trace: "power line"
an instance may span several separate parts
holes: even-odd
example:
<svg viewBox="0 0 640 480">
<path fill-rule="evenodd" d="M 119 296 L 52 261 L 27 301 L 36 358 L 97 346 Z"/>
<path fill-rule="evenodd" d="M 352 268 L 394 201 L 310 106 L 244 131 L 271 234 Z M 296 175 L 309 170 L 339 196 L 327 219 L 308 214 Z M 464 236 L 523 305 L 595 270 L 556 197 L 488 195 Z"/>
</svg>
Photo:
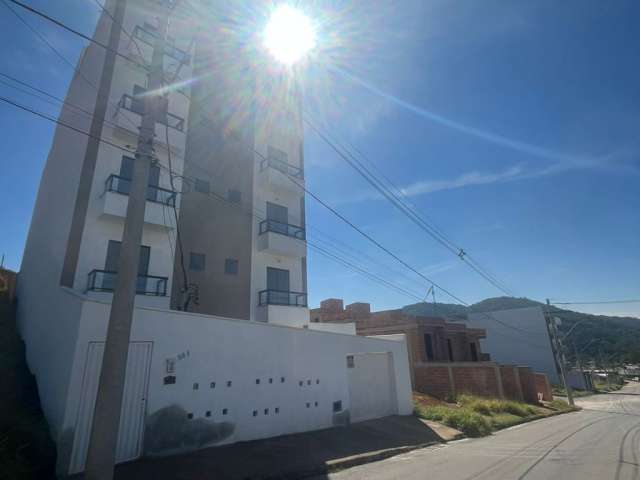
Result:
<svg viewBox="0 0 640 480">
<path fill-rule="evenodd" d="M 371 236 L 362 230 L 304 186 L 299 183 L 291 174 L 286 177 L 313 198 L 319 203 L 375 245 L 404 266 L 461 304 L 468 307 L 469 304 L 437 283 L 433 281 L 386 248 Z M 67 124 L 49 116 L 36 111 L 9 99 L 0 96 L 0 100 L 15 107 L 62 126 L 116 148 L 127 153 L 136 153 L 131 150 L 127 149 L 107 140 L 92 135 L 82 130 Z M 481 312 L 482 315 L 510 329 L 528 334 L 537 333 L 524 330 L 501 321 L 487 313 Z M 211 193 L 213 197 L 226 202 L 227 200 L 222 196 Z M 184 180 L 191 181 L 195 183 L 195 179 L 190 179 L 182 175 L 176 175 Z M 263 158 L 265 158 L 261 153 L 254 149 L 254 153 Z M 158 163 L 161 168 L 167 168 L 159 162 Z M 169 172 L 175 174 L 175 172 Z"/>
<path fill-rule="evenodd" d="M 2 0 L 2 1 L 6 8 L 10 10 L 13 15 L 42 42 L 60 59 L 68 66 L 94 90 L 98 92 L 98 87 L 84 74 L 80 68 L 75 65 L 63 55 L 60 52 L 47 38 L 31 25 L 12 7 L 6 2 L 11 0 Z M 123 113 L 122 117 L 132 125 L 136 130 L 139 126 L 133 122 L 128 116 Z M 109 103 L 118 110 L 119 106 L 110 101 Z"/>
<path fill-rule="evenodd" d="M 640 299 L 629 299 L 625 300 L 616 300 L 594 301 L 570 302 L 552 302 L 553 305 L 587 305 L 610 304 L 621 304 L 636 303 L 640 303 Z"/>
<path fill-rule="evenodd" d="M 126 148 L 104 139 L 103 138 L 94 136 L 89 133 L 42 113 L 4 97 L 0 96 L 0 100 L 15 107 L 52 122 L 76 132 L 87 136 L 87 137 L 95 139 L 105 144 L 116 148 L 126 153 L 135 154 L 135 150 Z"/>
<path fill-rule="evenodd" d="M 407 202 L 399 197 L 405 194 L 386 178 L 387 182 L 391 184 L 393 188 L 388 187 L 346 148 L 342 145 L 337 146 L 337 141 L 331 139 L 329 134 L 324 133 L 312 122 L 307 118 L 302 119 L 345 161 L 385 198 L 421 229 L 448 250 L 470 266 L 473 270 L 498 289 L 512 297 L 514 293 L 504 286 L 493 276 L 480 266 L 478 262 L 472 259 L 467 260 L 468 255 L 465 250 L 457 246 L 449 239 L 439 229 L 428 222 Z M 395 187 L 398 193 L 394 192 Z"/>
<path fill-rule="evenodd" d="M 12 3 L 66 30 L 86 40 L 99 46 L 108 51 L 110 51 L 116 55 L 148 71 L 149 67 L 126 55 L 125 55 L 103 43 L 96 40 L 68 26 L 64 23 L 55 19 L 44 13 L 17 0 L 2 0 L 6 3 L 7 1 Z"/>
</svg>

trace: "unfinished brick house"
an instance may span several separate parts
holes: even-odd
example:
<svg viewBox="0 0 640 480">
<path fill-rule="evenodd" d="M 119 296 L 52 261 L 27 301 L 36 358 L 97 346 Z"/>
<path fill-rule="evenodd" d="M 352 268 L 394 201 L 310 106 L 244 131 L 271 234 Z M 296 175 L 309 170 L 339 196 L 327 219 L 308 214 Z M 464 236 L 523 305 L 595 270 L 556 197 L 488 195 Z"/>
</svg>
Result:
<svg viewBox="0 0 640 480">
<path fill-rule="evenodd" d="M 445 318 L 407 315 L 402 309 L 372 312 L 369 303 L 356 302 L 345 307 L 342 299 L 333 298 L 322 301 L 319 308 L 310 310 L 310 322 L 315 323 L 330 323 L 355 324 L 356 334 L 365 335 L 406 334 L 413 387 L 415 391 L 432 395 L 439 398 L 453 397 L 457 394 L 468 393 L 486 396 L 511 398 L 536 403 L 539 398 L 538 393 L 544 393 L 545 401 L 548 396 L 547 391 L 537 392 L 536 375 L 530 368 L 525 366 L 500 365 L 490 360 L 490 355 L 482 352 L 480 340 L 486 337 L 486 330 L 479 328 L 471 328 L 462 323 L 446 321 Z"/>
</svg>

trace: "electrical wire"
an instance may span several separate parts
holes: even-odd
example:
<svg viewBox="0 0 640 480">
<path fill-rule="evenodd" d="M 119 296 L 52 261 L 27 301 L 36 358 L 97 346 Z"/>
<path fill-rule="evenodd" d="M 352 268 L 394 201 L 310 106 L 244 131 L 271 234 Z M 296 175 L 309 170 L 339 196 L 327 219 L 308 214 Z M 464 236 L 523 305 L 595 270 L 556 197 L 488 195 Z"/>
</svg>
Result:
<svg viewBox="0 0 640 480">
<path fill-rule="evenodd" d="M 358 159 L 354 154 L 327 133 L 322 131 L 315 123 L 309 120 L 310 116 L 306 113 L 303 121 L 344 160 L 386 199 L 421 229 L 453 254 L 469 265 L 472 269 L 495 287 L 508 295 L 513 297 L 513 292 L 498 281 L 495 277 L 480 266 L 478 262 L 473 259 L 467 259 L 469 256 L 465 250 L 458 246 L 449 239 L 436 227 L 423 218 L 407 200 L 405 194 L 391 182 L 388 177 L 384 177 L 391 186 L 390 188 Z M 361 153 L 362 158 L 367 158 Z"/>
<path fill-rule="evenodd" d="M 292 175 L 286 175 L 286 177 L 336 216 L 371 242 L 404 266 L 418 275 L 464 306 L 471 306 L 469 304 L 437 283 L 433 281 L 420 272 L 389 250 L 334 209 L 312 192 L 302 185 Z M 114 147 L 127 153 L 132 153 L 132 151 L 106 140 L 92 135 L 49 116 L 36 111 L 4 97 L 0 97 L 0 101 L 2 101 L 54 123 L 55 123 Z M 502 325 L 507 328 L 527 334 L 537 334 L 538 332 L 527 331 L 501 321 L 485 312 L 481 312 L 480 314 Z M 223 201 L 228 201 L 222 196 L 211 193 L 213 197 Z M 254 153 L 264 159 L 267 159 L 261 153 L 254 149 Z M 182 175 L 175 175 L 185 180 L 192 180 L 195 184 L 195 179 L 189 179 Z M 162 168 L 168 168 L 160 163 L 158 164 Z"/>
<path fill-rule="evenodd" d="M 621 304 L 636 303 L 640 303 L 640 299 L 629 299 L 625 300 L 616 300 L 594 301 L 572 302 L 552 302 L 553 305 L 588 305 L 611 304 Z"/>
<path fill-rule="evenodd" d="M 60 27 L 61 28 L 105 49 L 145 70 L 149 71 L 149 67 L 126 55 L 125 55 L 103 43 L 76 30 L 40 11 L 17 0 L 3 0 L 3 2 L 10 2 Z"/>
<path fill-rule="evenodd" d="M 98 86 L 93 83 L 82 71 L 79 67 L 76 66 L 62 54 L 60 52 L 47 38 L 31 25 L 12 7 L 6 2 L 12 0 L 2 0 L 4 6 L 28 29 L 56 55 L 60 59 L 68 66 L 94 90 L 98 93 Z M 122 117 L 127 121 L 135 128 L 138 126 L 125 114 L 121 113 Z M 114 107 L 118 112 L 120 108 L 119 105 L 109 101 L 108 103 Z"/>
</svg>

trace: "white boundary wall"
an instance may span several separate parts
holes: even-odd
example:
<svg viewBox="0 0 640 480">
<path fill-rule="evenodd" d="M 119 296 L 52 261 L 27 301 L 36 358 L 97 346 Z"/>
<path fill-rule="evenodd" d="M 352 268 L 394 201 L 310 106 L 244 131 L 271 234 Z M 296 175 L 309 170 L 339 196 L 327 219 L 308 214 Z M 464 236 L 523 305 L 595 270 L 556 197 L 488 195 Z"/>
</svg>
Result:
<svg viewBox="0 0 640 480">
<path fill-rule="evenodd" d="M 144 307 L 136 307 L 131 342 L 153 342 L 148 388 L 143 454 L 148 455 L 171 454 L 206 447 L 348 424 L 350 416 L 350 387 L 346 356 L 365 353 L 388 353 L 391 361 L 392 413 L 406 415 L 412 412 L 411 387 L 405 336 L 380 339 L 290 327 Z M 66 373 L 71 362 L 70 374 L 58 377 L 59 368 L 51 362 L 52 339 L 32 331 L 25 338 L 29 355 L 29 365 L 36 374 L 44 409 L 58 445 L 58 471 L 66 472 L 72 451 L 89 342 L 104 342 L 110 304 L 93 301 L 68 289 L 60 289 L 55 303 L 65 304 L 67 315 L 60 311 L 46 321 L 54 325 L 68 325 L 69 329 L 56 339 L 70 356 L 60 362 Z M 167 359 L 175 360 L 175 384 L 165 384 Z M 334 402 L 341 402 L 341 410 L 334 413 Z M 64 324 L 54 316 L 66 316 Z"/>
</svg>

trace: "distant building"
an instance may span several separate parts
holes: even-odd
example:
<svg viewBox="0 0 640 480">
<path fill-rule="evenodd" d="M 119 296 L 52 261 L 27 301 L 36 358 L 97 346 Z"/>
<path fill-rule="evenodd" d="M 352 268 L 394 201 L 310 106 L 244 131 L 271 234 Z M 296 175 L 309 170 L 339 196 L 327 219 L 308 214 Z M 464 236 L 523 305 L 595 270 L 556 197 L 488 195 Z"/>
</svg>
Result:
<svg viewBox="0 0 640 480">
<path fill-rule="evenodd" d="M 481 340 L 483 350 L 490 354 L 492 359 L 500 363 L 523 365 L 528 365 L 536 371 L 545 373 L 552 384 L 558 384 L 560 381 L 547 330 L 545 318 L 541 307 L 528 307 L 483 313 L 472 313 L 467 315 L 466 322 L 471 327 L 485 329 L 486 337 Z"/>
<path fill-rule="evenodd" d="M 401 309 L 376 312 L 371 312 L 370 304 L 358 302 L 344 307 L 342 299 L 328 299 L 321 302 L 319 307 L 310 311 L 310 322 L 354 324 L 356 333 L 363 336 L 404 333 L 407 337 L 411 359 L 414 363 L 427 362 L 473 362 L 489 360 L 489 356 L 482 353 L 480 341 L 486 335 L 484 329 L 468 328 L 465 324 L 448 322 L 441 318 L 406 315 Z"/>
</svg>

